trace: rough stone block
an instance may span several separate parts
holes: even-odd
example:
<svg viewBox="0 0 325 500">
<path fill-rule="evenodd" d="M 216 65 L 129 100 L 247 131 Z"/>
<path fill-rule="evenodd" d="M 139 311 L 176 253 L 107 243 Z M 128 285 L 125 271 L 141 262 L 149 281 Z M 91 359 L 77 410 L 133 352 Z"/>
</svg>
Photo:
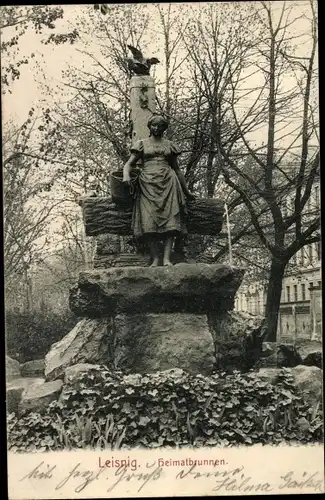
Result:
<svg viewBox="0 0 325 500">
<path fill-rule="evenodd" d="M 291 369 L 291 372 L 294 378 L 294 383 L 296 387 L 301 393 L 306 401 L 312 406 L 322 401 L 323 385 L 323 373 L 321 369 L 315 366 L 298 365 Z"/>
<path fill-rule="evenodd" d="M 21 400 L 18 407 L 19 416 L 29 412 L 34 412 L 41 413 L 45 411 L 50 403 L 58 399 L 63 385 L 63 380 L 57 380 L 50 382 L 45 382 L 39 385 L 34 385 L 29 387 L 23 392 Z"/>
<path fill-rule="evenodd" d="M 40 385 L 44 383 L 44 378 L 39 378 L 30 377 L 26 378 L 17 378 L 7 383 L 6 392 L 6 409 L 8 413 L 17 413 L 19 405 L 23 392 L 30 387 Z"/>
<path fill-rule="evenodd" d="M 109 317 L 99 319 L 84 319 L 78 322 L 76 326 L 62 339 L 53 345 L 45 358 L 45 376 L 46 380 L 53 380 L 64 377 L 65 369 L 69 366 L 79 363 L 84 363 L 103 364 L 110 365 L 113 361 L 113 348 L 112 321 Z"/>
<path fill-rule="evenodd" d="M 252 368 L 259 361 L 263 354 L 263 343 L 267 334 L 265 319 L 260 316 L 256 316 L 249 313 L 234 311 L 230 311 L 225 314 L 221 314 L 218 312 L 209 313 L 209 321 L 214 340 L 216 356 L 216 363 L 217 369 L 226 371 L 239 370 L 246 371 Z"/>
<path fill-rule="evenodd" d="M 179 313 L 172 314 L 150 314 L 118 315 L 115 319 L 115 367 L 124 371 L 139 373 L 147 373 L 175 368 L 182 369 L 191 373 L 200 373 L 208 375 L 212 372 L 214 365 L 214 349 L 213 340 L 209 329 L 206 315 Z"/>
<path fill-rule="evenodd" d="M 40 359 L 38 360 L 34 360 L 26 362 L 21 365 L 21 374 L 25 377 L 31 376 L 44 375 L 44 371 L 45 363 L 44 359 Z"/>
<path fill-rule="evenodd" d="M 294 344 L 290 344 L 278 343 L 277 346 L 277 367 L 294 367 L 301 364 L 302 360 L 301 356 L 298 351 L 296 346 Z"/>
<path fill-rule="evenodd" d="M 281 342 L 267 342 L 263 343 L 263 352 L 262 357 L 259 362 L 259 367 L 268 367 L 291 368 L 297 366 L 301 364 L 308 364 L 308 359 L 306 363 L 304 362 L 301 355 L 299 350 L 295 344 L 285 343 Z M 310 361 L 313 361 L 313 358 L 310 358 Z M 315 363 L 311 362 L 310 364 L 317 364 Z"/>
<path fill-rule="evenodd" d="M 13 379 L 21 377 L 20 363 L 7 355 L 6 356 L 6 380 L 9 381 Z"/>
<path fill-rule="evenodd" d="M 78 285 L 71 290 L 70 297 L 70 307 L 77 316 L 99 317 L 121 313 L 168 313 L 181 312 L 202 314 L 211 311 L 218 311 L 219 314 L 233 308 L 235 294 L 243 278 L 244 270 L 221 264 L 189 264 L 181 263 L 171 267 L 122 267 L 89 271 L 80 273 Z"/>
<path fill-rule="evenodd" d="M 146 267 L 151 264 L 151 256 L 145 256 L 134 254 L 123 254 L 119 253 L 121 254 L 99 255 L 95 256 L 94 263 L 94 267 L 97 268 L 122 267 L 126 267 L 130 266 L 134 267 L 137 266 Z"/>
<path fill-rule="evenodd" d="M 315 366 L 298 365 L 292 368 L 287 368 L 288 373 L 292 374 L 293 380 L 293 384 L 302 398 L 312 406 L 314 406 L 322 401 L 322 394 L 323 374 L 321 369 Z M 282 371 L 282 368 L 262 368 L 255 374 L 262 380 L 275 386 Z"/>
<path fill-rule="evenodd" d="M 302 345 L 298 345 L 297 348 L 302 360 L 301 364 L 311 366 L 313 365 L 322 368 L 322 363 L 323 351 L 321 342 L 312 342 L 312 341 Z"/>
<path fill-rule="evenodd" d="M 314 351 L 316 352 L 311 352 L 304 358 L 302 362 L 304 365 L 311 366 L 315 366 L 319 368 L 322 368 L 322 352 L 320 351 Z"/>
<path fill-rule="evenodd" d="M 74 382 L 77 377 L 81 374 L 89 371 L 93 369 L 100 369 L 101 365 L 97 365 L 88 363 L 78 363 L 78 364 L 70 366 L 65 369 L 65 375 L 64 380 L 65 384 L 72 383 Z"/>
</svg>

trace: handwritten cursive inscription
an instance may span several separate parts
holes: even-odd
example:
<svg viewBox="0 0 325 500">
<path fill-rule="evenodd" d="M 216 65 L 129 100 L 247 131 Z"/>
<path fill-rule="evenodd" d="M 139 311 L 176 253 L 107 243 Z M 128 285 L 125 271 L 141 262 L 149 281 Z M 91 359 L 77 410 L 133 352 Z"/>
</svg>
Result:
<svg viewBox="0 0 325 500">
<path fill-rule="evenodd" d="M 105 469 L 100 469 L 96 471 L 92 471 L 88 469 L 82 469 L 80 462 L 75 466 L 74 466 L 67 476 L 61 481 L 56 485 L 55 489 L 58 490 L 60 489 L 73 479 L 81 479 L 81 483 L 77 485 L 74 491 L 78 493 L 85 489 L 88 485 L 94 481 L 99 479 L 104 470 Z"/>
<path fill-rule="evenodd" d="M 320 472 L 304 472 L 299 474 L 291 470 L 279 476 L 271 482 L 257 479 L 253 474 L 246 471 L 244 466 L 233 468 L 222 469 L 214 467 L 208 470 L 200 468 L 195 464 L 190 467 L 185 467 L 180 470 L 159 466 L 157 461 L 138 464 L 139 468 L 143 467 L 143 471 L 134 471 L 125 465 L 121 466 L 113 471 L 106 467 L 95 467 L 91 469 L 83 467 L 80 462 L 72 466 L 67 475 L 60 479 L 58 466 L 42 461 L 21 478 L 20 481 L 37 481 L 51 480 L 55 491 L 66 487 L 79 494 L 94 482 L 100 482 L 105 492 L 110 493 L 116 489 L 118 485 L 128 484 L 130 489 L 138 493 L 142 492 L 149 484 L 155 483 L 155 491 L 159 485 L 159 479 L 161 486 L 166 480 L 187 483 L 192 480 L 201 481 L 205 486 L 207 481 L 211 482 L 211 494 L 226 492 L 249 494 L 272 494 L 278 492 L 298 491 L 323 492 L 324 485 Z M 258 470 L 255 475 L 258 477 Z"/>
<path fill-rule="evenodd" d="M 51 466 L 47 463 L 45 467 L 44 461 L 43 461 L 33 469 L 26 475 L 21 478 L 20 481 L 22 481 L 26 479 L 49 479 L 53 477 L 53 472 L 56 468 L 56 465 Z"/>
<path fill-rule="evenodd" d="M 93 482 L 102 479 L 107 481 L 112 479 L 112 475 L 104 475 L 105 468 L 97 468 L 93 470 L 81 467 L 81 463 L 78 463 L 72 467 L 68 474 L 55 485 L 55 490 L 59 490 L 67 485 L 71 485 L 71 488 L 77 493 L 81 492 Z M 130 472 L 127 466 L 122 466 L 115 470 L 113 483 L 108 487 L 107 492 L 113 491 L 117 485 L 123 482 L 134 483 L 138 484 L 137 491 L 139 492 L 150 482 L 160 480 L 163 468 L 156 466 L 156 462 L 146 464 L 147 472 Z M 53 477 L 53 472 L 57 466 L 55 465 L 51 466 L 42 462 L 19 480 L 32 480 L 49 479 Z M 77 479 L 77 486 L 75 483 Z"/>
<path fill-rule="evenodd" d="M 291 489 L 305 489 L 307 488 L 317 492 L 323 492 L 323 482 L 318 472 L 312 473 L 304 472 L 301 476 L 297 476 L 294 471 L 290 471 L 281 477 L 282 482 L 280 484 L 278 489 L 283 490 L 290 488 Z"/>
<path fill-rule="evenodd" d="M 107 490 L 107 492 L 111 492 L 115 487 L 123 481 L 130 482 L 130 481 L 134 482 L 134 480 L 141 483 L 137 490 L 139 492 L 150 482 L 156 481 L 160 479 L 164 470 L 160 466 L 156 467 L 156 463 L 155 462 L 151 464 L 147 463 L 146 466 L 147 469 L 153 469 L 149 472 L 142 473 L 128 472 L 126 467 L 116 470 L 115 474 L 118 478 Z"/>
<path fill-rule="evenodd" d="M 220 490 L 238 492 L 253 492 L 270 493 L 274 490 L 270 483 L 264 482 L 254 483 L 251 477 L 244 474 L 244 466 L 228 470 L 213 470 L 201 472 L 197 469 L 196 465 L 194 465 L 188 470 L 182 470 L 177 474 L 176 479 L 182 479 L 192 477 L 193 479 L 208 478 L 213 478 L 215 485 L 212 490 L 216 492 Z"/>
</svg>

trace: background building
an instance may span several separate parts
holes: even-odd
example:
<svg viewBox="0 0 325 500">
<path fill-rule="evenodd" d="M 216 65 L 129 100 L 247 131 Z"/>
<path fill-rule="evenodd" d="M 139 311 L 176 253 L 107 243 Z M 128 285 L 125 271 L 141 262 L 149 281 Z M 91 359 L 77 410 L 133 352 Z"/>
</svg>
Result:
<svg viewBox="0 0 325 500">
<path fill-rule="evenodd" d="M 288 266 L 286 275 L 283 282 L 278 324 L 278 340 L 291 341 L 306 339 L 313 340 L 321 339 L 322 331 L 322 305 L 321 292 L 322 288 L 321 275 L 321 246 L 320 241 L 306 246 L 296 253 Z M 266 283 L 257 281 L 244 283 L 238 291 L 235 303 L 235 310 L 244 311 L 262 315 L 265 311 L 266 297 Z M 320 186 L 318 181 L 313 187 L 311 196 L 306 206 L 306 215 L 320 211 Z M 294 201 L 291 197 L 288 197 L 284 212 L 288 210 Z"/>
</svg>

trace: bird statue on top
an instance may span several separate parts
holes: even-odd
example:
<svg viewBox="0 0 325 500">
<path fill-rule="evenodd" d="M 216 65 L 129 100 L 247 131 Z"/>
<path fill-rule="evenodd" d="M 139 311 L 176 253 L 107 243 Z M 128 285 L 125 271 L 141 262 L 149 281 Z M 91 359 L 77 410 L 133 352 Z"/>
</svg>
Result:
<svg viewBox="0 0 325 500">
<path fill-rule="evenodd" d="M 94 4 L 94 10 L 100 10 L 100 11 L 102 15 L 106 15 L 108 13 L 109 7 L 107 4 Z"/>
<path fill-rule="evenodd" d="M 149 75 L 151 66 L 160 62 L 156 57 L 144 57 L 140 50 L 130 45 L 127 45 L 133 56 L 133 58 L 127 58 L 128 67 L 131 73 L 138 75 Z"/>
</svg>

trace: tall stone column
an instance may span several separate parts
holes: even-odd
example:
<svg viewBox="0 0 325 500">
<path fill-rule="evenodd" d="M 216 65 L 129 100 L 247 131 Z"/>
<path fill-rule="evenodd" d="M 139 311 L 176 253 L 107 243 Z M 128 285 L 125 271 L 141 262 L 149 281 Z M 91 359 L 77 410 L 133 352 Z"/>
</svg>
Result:
<svg viewBox="0 0 325 500">
<path fill-rule="evenodd" d="M 138 140 L 147 138 L 149 134 L 147 123 L 149 119 L 156 110 L 155 95 L 155 85 L 154 78 L 150 76 L 145 75 L 141 76 L 133 76 L 130 80 L 130 99 L 132 130 L 132 136 L 131 141 L 133 146 Z M 117 266 L 126 266 L 141 265 L 148 266 L 150 263 L 150 256 L 136 256 L 131 249 L 131 253 L 124 253 L 124 249 L 120 247 L 118 251 L 113 251 L 114 244 L 116 245 L 121 238 L 120 236 L 115 236 L 111 233 L 101 236 L 99 241 L 95 258 L 94 267 L 97 268 Z"/>
<path fill-rule="evenodd" d="M 150 76 L 144 75 L 142 76 L 133 76 L 130 81 L 130 101 L 131 109 L 132 131 L 132 145 L 139 140 L 147 138 L 149 135 L 149 130 L 147 126 L 147 123 L 152 114 L 156 112 L 155 91 L 155 85 L 154 78 Z"/>
</svg>

